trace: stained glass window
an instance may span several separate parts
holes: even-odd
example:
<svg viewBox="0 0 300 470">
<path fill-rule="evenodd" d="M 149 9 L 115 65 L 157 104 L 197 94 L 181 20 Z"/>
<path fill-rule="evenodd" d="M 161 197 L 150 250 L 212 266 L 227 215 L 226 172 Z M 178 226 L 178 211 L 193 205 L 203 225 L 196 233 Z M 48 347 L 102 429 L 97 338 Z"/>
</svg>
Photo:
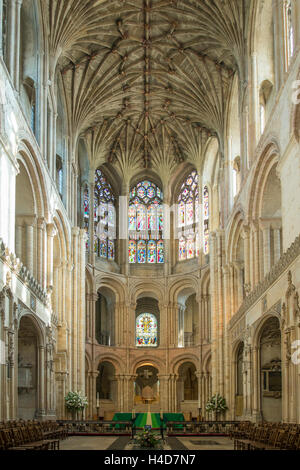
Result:
<svg viewBox="0 0 300 470">
<path fill-rule="evenodd" d="M 136 322 L 136 346 L 141 347 L 153 347 L 157 346 L 158 342 L 158 338 L 157 337 L 158 333 L 157 322 L 155 315 L 148 313 L 142 313 L 137 317 Z"/>
<path fill-rule="evenodd" d="M 144 180 L 131 189 L 128 214 L 129 236 L 129 245 L 128 249 L 129 263 L 149 264 L 164 263 L 164 244 L 162 239 L 163 221 L 162 191 L 153 183 L 147 180 Z M 135 239 L 137 244 L 132 244 Z M 135 255 L 132 254 L 135 248 Z"/>
<path fill-rule="evenodd" d="M 147 253 L 147 259 L 148 263 L 152 264 L 156 263 L 156 241 L 152 240 L 150 240 L 149 242 L 148 240 Z"/>
<path fill-rule="evenodd" d="M 199 218 L 199 212 L 198 175 L 195 169 L 185 180 L 182 184 L 178 198 L 178 219 L 179 239 L 178 252 L 179 260 L 191 259 L 199 255 L 196 245 L 196 234 L 198 229 L 197 225 Z"/>
<path fill-rule="evenodd" d="M 204 240 L 204 253 L 207 254 L 209 253 L 209 197 L 208 188 L 205 186 L 203 193 L 203 206 L 204 210 L 203 213 L 203 220 Z"/>
<path fill-rule="evenodd" d="M 200 213 L 198 181 L 198 173 L 194 170 L 184 181 L 181 187 L 177 202 L 178 202 L 177 210 L 178 220 L 177 224 L 178 228 L 178 256 L 180 261 L 188 259 L 192 259 L 199 256 L 200 252 L 200 230 L 199 226 L 200 218 Z M 208 243 L 209 239 L 209 203 L 207 186 L 206 188 L 205 186 L 203 194 L 203 231 L 204 243 L 203 250 L 206 255 L 209 251 Z"/>
<path fill-rule="evenodd" d="M 90 205 L 89 190 L 87 185 L 85 185 L 83 192 L 83 218 L 84 230 L 85 228 L 87 234 L 86 245 L 86 249 L 88 252 L 90 243 L 89 238 L 89 223 Z"/>
<path fill-rule="evenodd" d="M 285 0 L 284 6 L 285 28 L 285 38 L 286 48 L 287 64 L 289 65 L 292 57 L 294 53 L 294 33 L 292 21 L 292 9 L 291 0 Z"/>
<path fill-rule="evenodd" d="M 157 242 L 157 263 L 164 263 L 164 244 L 162 240 L 161 240 Z"/>
<path fill-rule="evenodd" d="M 129 242 L 128 248 L 129 254 L 129 263 L 136 263 L 136 242 L 132 240 L 130 241 Z"/>
<path fill-rule="evenodd" d="M 138 254 L 137 259 L 140 264 L 146 263 L 146 241 L 142 240 L 139 240 L 137 244 L 137 252 Z"/>
<path fill-rule="evenodd" d="M 103 173 L 100 169 L 97 169 L 95 173 L 94 211 L 95 229 L 96 238 L 95 241 L 95 251 L 98 256 L 111 260 L 115 259 L 116 222 L 115 203 L 115 197 L 111 186 L 107 181 Z"/>
</svg>

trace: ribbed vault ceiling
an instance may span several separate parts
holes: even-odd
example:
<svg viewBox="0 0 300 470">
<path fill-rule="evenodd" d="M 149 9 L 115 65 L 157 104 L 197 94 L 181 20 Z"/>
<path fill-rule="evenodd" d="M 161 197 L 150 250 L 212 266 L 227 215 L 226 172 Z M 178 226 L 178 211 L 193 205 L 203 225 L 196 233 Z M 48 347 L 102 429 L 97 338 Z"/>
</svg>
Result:
<svg viewBox="0 0 300 470">
<path fill-rule="evenodd" d="M 52 68 L 59 67 L 68 108 L 69 125 L 74 136 L 86 135 L 91 155 L 97 163 L 110 162 L 123 174 L 131 175 L 140 168 L 152 168 L 161 173 L 169 173 L 183 160 L 194 161 L 199 167 L 203 146 L 211 134 L 223 142 L 225 114 L 234 73 L 238 71 L 241 78 L 243 72 L 246 20 L 249 0 L 89 0 L 49 0 L 49 7 L 47 11 Z"/>
</svg>

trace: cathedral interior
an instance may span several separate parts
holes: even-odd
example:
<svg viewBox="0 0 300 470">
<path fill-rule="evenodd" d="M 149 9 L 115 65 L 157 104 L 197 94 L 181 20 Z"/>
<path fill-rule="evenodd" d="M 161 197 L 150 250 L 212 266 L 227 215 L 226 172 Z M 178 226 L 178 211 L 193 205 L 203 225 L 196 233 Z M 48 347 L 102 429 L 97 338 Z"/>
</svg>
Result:
<svg viewBox="0 0 300 470">
<path fill-rule="evenodd" d="M 257 422 L 300 423 L 300 2 L 293 0 L 0 0 L 0 421 L 68 419 L 65 398 L 70 391 L 81 391 L 89 402 L 82 415 L 85 420 L 110 419 L 117 413 L 182 413 L 188 419 L 213 419 L 206 405 L 215 393 L 225 398 L 228 407 L 220 419 Z"/>
</svg>

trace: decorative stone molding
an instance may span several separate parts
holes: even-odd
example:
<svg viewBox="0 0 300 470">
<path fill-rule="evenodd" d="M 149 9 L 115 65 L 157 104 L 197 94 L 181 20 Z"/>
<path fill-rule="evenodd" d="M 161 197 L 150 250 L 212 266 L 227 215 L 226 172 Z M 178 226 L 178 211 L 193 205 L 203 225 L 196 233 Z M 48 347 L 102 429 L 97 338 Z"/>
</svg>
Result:
<svg viewBox="0 0 300 470">
<path fill-rule="evenodd" d="M 236 313 L 232 318 L 229 323 L 229 330 L 234 326 L 243 315 L 264 293 L 280 276 L 300 254 L 300 237 L 299 235 L 288 249 L 281 257 L 278 262 L 274 265 L 270 271 L 265 277 L 263 281 L 258 284 L 246 298 Z"/>
<path fill-rule="evenodd" d="M 46 292 L 32 275 L 28 269 L 20 261 L 14 254 L 9 252 L 8 248 L 5 245 L 2 239 L 0 237 L 0 257 L 11 269 L 19 278 L 22 282 L 26 284 L 42 303 L 45 305 L 47 304 L 47 296 Z M 6 282 L 10 282 L 8 278 Z"/>
</svg>

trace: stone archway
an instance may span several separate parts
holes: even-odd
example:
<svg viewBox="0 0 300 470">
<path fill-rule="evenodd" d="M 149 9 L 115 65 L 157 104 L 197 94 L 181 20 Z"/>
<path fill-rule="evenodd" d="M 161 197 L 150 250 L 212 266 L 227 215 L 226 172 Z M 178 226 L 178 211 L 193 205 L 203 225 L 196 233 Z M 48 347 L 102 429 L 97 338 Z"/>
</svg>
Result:
<svg viewBox="0 0 300 470">
<path fill-rule="evenodd" d="M 99 373 L 96 382 L 96 398 L 97 412 L 106 419 L 112 419 L 114 414 L 117 410 L 118 396 L 118 390 L 116 374 L 115 367 L 110 361 L 104 361 L 99 364 L 98 369 Z"/>
<path fill-rule="evenodd" d="M 241 342 L 238 347 L 236 352 L 235 371 L 235 417 L 239 417 L 243 415 L 244 403 L 243 404 L 244 399 L 243 384 L 243 362 L 244 348 L 244 344 L 245 343 Z"/>
<path fill-rule="evenodd" d="M 39 392 L 41 385 L 39 376 L 40 366 L 39 368 L 40 356 L 40 344 L 38 332 L 32 320 L 28 315 L 21 318 L 18 334 L 18 417 L 25 420 L 37 418 L 39 412 Z"/>
<path fill-rule="evenodd" d="M 136 370 L 136 377 L 134 385 L 134 406 L 136 411 L 139 412 L 156 411 L 157 413 L 160 409 L 160 395 L 158 374 L 158 370 L 155 366 L 149 363 L 139 366 Z"/>
<path fill-rule="evenodd" d="M 262 328 L 259 342 L 260 376 L 260 389 L 261 409 L 262 421 L 280 422 L 282 417 L 282 380 L 281 357 L 281 332 L 278 318 L 272 317 L 267 320 Z"/>
<path fill-rule="evenodd" d="M 178 410 L 191 413 L 196 416 L 198 412 L 198 381 L 196 373 L 196 369 L 195 365 L 191 362 L 187 361 L 180 365 L 178 371 L 177 390 L 177 394 Z"/>
</svg>

